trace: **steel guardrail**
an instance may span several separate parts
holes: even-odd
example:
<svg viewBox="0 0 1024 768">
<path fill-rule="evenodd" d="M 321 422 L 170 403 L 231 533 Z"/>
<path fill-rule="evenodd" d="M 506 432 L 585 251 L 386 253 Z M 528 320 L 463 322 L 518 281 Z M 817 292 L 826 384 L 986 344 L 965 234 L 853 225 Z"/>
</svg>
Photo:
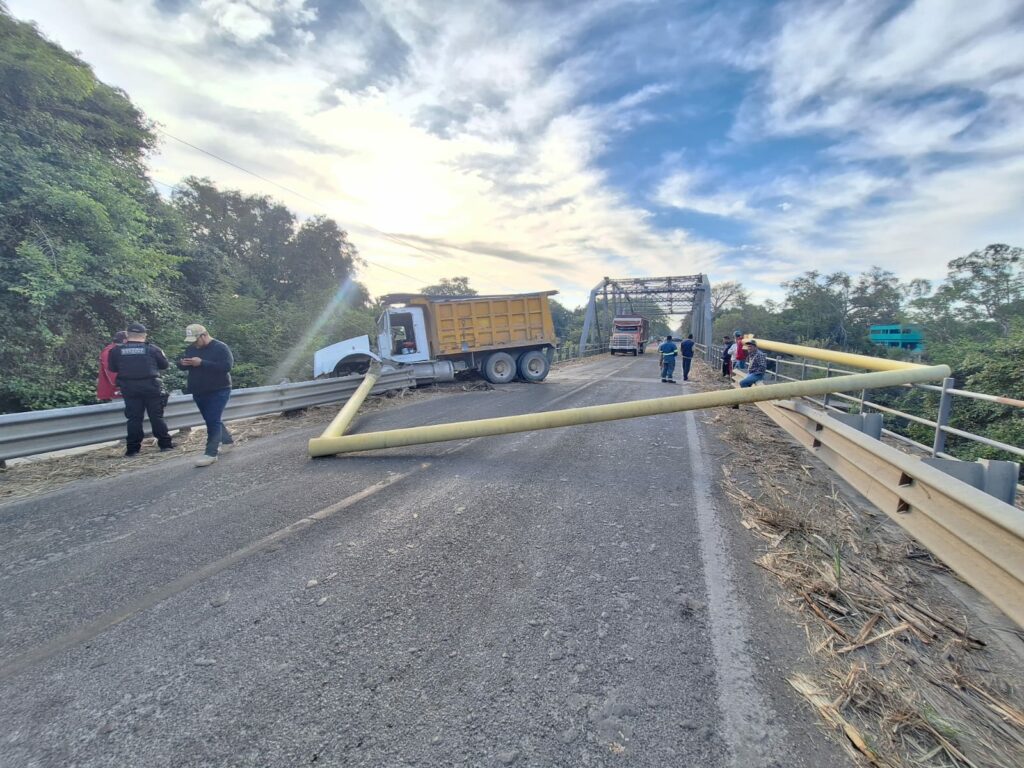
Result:
<svg viewBox="0 0 1024 768">
<path fill-rule="evenodd" d="M 0 461 L 124 439 L 125 435 L 124 405 L 115 400 L 111 403 L 0 415 Z M 224 422 L 297 410 L 319 405 L 340 403 L 354 393 L 364 378 L 359 375 L 234 390 L 223 414 Z M 203 420 L 190 395 L 171 395 L 164 413 L 170 430 L 204 425 Z M 413 369 L 383 372 L 371 394 L 416 386 Z"/>
<path fill-rule="evenodd" d="M 859 403 L 861 412 L 873 411 L 920 424 L 933 430 L 933 444 L 929 446 L 888 429 L 883 430 L 884 434 L 934 457 L 954 459 L 946 450 L 946 436 L 951 435 L 996 449 L 1012 455 L 1024 457 L 1024 448 L 1001 442 L 988 437 L 952 427 L 949 423 L 956 397 L 974 399 L 1024 410 L 1024 401 L 1002 396 L 955 388 L 954 379 L 948 378 L 939 386 L 927 384 L 910 384 L 905 387 L 933 392 L 940 395 L 936 420 L 930 419 L 869 401 L 864 398 L 839 394 L 834 396 L 849 401 Z M 806 357 L 800 361 L 768 355 L 769 362 L 774 364 L 775 370 L 769 370 L 765 379 L 793 381 L 805 380 L 807 370 L 823 371 L 826 377 L 836 373 L 850 374 L 856 371 L 830 365 L 825 366 L 808 363 Z M 815 353 L 823 350 L 769 342 L 773 346 L 788 346 L 787 352 L 796 357 L 801 357 L 801 352 Z M 708 361 L 719 361 L 724 346 L 715 344 L 708 347 L 697 345 L 702 352 L 711 351 Z M 782 365 L 800 368 L 800 378 L 783 375 L 779 370 Z M 841 411 L 825 399 L 811 401 L 828 410 Z M 1018 485 L 1018 492 L 1024 492 L 1024 486 Z"/>
<path fill-rule="evenodd" d="M 1018 509 L 960 481 L 922 461 L 870 437 L 801 402 L 760 402 L 756 405 L 788 433 L 977 590 L 988 598 L 1019 626 L 1024 627 L 1024 518 Z"/>
</svg>

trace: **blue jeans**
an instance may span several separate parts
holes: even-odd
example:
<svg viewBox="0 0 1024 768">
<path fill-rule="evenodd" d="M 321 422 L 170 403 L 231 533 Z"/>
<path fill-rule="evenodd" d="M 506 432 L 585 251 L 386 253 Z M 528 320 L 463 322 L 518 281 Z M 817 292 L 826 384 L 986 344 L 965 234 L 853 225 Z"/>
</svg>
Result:
<svg viewBox="0 0 1024 768">
<path fill-rule="evenodd" d="M 747 388 L 764 379 L 764 373 L 751 373 L 742 379 L 738 385 L 742 388 Z"/>
<path fill-rule="evenodd" d="M 661 379 L 670 379 L 673 377 L 676 364 L 675 356 L 671 356 L 662 359 L 662 366 Z"/>
<path fill-rule="evenodd" d="M 207 440 L 205 453 L 209 456 L 217 456 L 220 444 L 233 444 L 233 438 L 222 421 L 222 415 L 231 394 L 230 387 L 211 392 L 199 394 L 193 394 L 193 399 L 203 417 L 207 430 Z"/>
<path fill-rule="evenodd" d="M 745 370 L 747 367 L 747 363 L 745 359 L 741 360 L 736 360 L 734 368 L 741 370 Z"/>
</svg>

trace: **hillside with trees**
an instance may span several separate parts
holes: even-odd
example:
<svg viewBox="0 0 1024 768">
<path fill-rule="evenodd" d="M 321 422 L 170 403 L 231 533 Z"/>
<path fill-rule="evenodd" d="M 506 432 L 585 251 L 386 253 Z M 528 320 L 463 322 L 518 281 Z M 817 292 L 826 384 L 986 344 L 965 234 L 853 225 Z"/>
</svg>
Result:
<svg viewBox="0 0 1024 768">
<path fill-rule="evenodd" d="M 155 129 L 124 93 L 100 82 L 84 62 L 43 38 L 33 26 L 16 21 L 0 7 L 0 368 L 0 413 L 93 402 L 98 352 L 115 331 L 138 319 L 152 329 L 151 338 L 171 353 L 181 350 L 184 325 L 200 321 L 231 342 L 240 361 L 234 377 L 240 386 L 268 383 L 268 377 L 305 375 L 311 350 L 329 340 L 373 328 L 366 290 L 351 281 L 360 259 L 345 230 L 324 216 L 300 222 L 292 211 L 269 198 L 220 189 L 206 179 L 187 178 L 168 201 L 156 193 L 146 171 L 145 158 L 156 146 Z M 334 311 L 314 330 L 309 325 L 342 289 L 346 288 Z"/>
</svg>

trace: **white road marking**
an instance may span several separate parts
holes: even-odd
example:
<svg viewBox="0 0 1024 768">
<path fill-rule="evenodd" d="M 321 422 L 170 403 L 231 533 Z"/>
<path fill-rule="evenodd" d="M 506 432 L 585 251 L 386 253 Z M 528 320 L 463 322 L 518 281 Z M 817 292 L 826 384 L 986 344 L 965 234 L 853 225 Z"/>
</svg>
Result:
<svg viewBox="0 0 1024 768">
<path fill-rule="evenodd" d="M 735 593 L 736 570 L 712 492 L 713 482 L 707 469 L 694 412 L 685 412 L 684 417 L 692 448 L 689 454 L 694 505 L 707 592 L 711 636 L 716 668 L 719 708 L 723 718 L 722 733 L 730 748 L 732 764 L 738 768 L 765 768 L 776 765 L 781 744 L 787 743 L 784 729 L 765 700 L 755 678 L 756 669 L 749 652 L 750 639 L 746 609 Z"/>
</svg>

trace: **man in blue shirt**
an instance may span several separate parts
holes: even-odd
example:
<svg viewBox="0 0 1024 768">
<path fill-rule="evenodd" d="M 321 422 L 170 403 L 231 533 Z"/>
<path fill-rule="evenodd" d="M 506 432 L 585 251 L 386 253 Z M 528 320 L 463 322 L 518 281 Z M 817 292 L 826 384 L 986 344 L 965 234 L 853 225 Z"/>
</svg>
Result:
<svg viewBox="0 0 1024 768">
<path fill-rule="evenodd" d="M 659 351 L 661 355 L 661 381 L 665 383 L 676 383 L 673 378 L 676 363 L 677 347 L 673 342 L 670 334 L 666 339 L 659 347 Z"/>
<path fill-rule="evenodd" d="M 684 381 L 688 381 L 688 376 L 690 371 L 693 358 L 695 342 L 693 338 L 693 334 L 689 334 L 686 339 L 681 343 L 682 363 L 683 377 Z"/>
</svg>

